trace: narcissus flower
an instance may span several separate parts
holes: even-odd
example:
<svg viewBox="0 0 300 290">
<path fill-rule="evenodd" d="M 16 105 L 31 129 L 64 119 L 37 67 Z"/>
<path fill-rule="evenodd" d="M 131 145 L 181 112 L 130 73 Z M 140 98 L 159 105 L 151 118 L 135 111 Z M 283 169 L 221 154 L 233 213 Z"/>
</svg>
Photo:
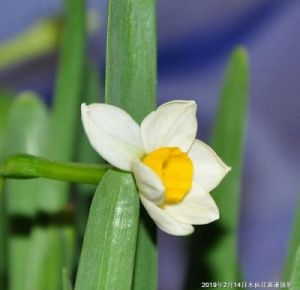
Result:
<svg viewBox="0 0 300 290">
<path fill-rule="evenodd" d="M 106 161 L 119 169 L 132 172 L 135 178 L 141 201 L 147 211 L 159 228 L 167 233 L 175 235 L 186 235 L 192 233 L 194 229 L 192 225 L 207 224 L 219 218 L 219 210 L 209 192 L 217 186 L 230 169 L 209 146 L 196 138 L 197 129 L 196 108 L 195 101 L 173 101 L 164 104 L 148 115 L 142 122 L 140 126 L 132 119 L 130 115 L 120 108 L 106 104 L 94 104 L 88 105 L 82 104 L 82 120 L 85 131 L 92 146 Z"/>
</svg>

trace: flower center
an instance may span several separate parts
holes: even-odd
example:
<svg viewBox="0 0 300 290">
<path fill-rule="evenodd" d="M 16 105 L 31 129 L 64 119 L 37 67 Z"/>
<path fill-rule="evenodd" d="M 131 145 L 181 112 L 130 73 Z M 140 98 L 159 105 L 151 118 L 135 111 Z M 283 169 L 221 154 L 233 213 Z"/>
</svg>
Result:
<svg viewBox="0 0 300 290">
<path fill-rule="evenodd" d="M 183 152 L 177 147 L 163 147 L 154 151 L 147 155 L 142 159 L 143 163 L 150 167 L 161 179 L 165 187 L 164 200 L 164 204 L 173 204 L 182 201 L 185 196 L 190 190 L 192 186 L 193 164 L 191 160 L 187 154 Z"/>
</svg>

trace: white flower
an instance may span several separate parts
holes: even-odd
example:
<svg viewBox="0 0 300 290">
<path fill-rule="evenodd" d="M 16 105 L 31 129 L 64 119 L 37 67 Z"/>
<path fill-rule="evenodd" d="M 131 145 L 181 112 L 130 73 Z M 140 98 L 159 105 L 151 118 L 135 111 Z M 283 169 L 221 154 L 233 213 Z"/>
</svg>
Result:
<svg viewBox="0 0 300 290">
<path fill-rule="evenodd" d="M 94 104 L 88 105 L 82 104 L 82 120 L 85 131 L 93 148 L 108 162 L 119 169 L 132 172 L 135 178 L 141 201 L 147 211 L 159 228 L 167 233 L 175 235 L 186 235 L 192 233 L 194 229 L 192 225 L 209 223 L 219 218 L 219 210 L 209 192 L 217 186 L 230 169 L 209 146 L 199 140 L 195 139 L 197 130 L 196 105 L 195 101 L 173 101 L 164 104 L 148 115 L 139 126 L 123 109 L 107 104 Z"/>
</svg>

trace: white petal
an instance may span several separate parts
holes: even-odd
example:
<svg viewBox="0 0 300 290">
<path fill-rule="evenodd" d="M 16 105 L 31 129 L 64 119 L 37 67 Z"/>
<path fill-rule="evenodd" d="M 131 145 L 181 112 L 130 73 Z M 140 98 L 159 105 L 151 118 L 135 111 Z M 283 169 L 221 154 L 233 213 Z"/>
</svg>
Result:
<svg viewBox="0 0 300 290">
<path fill-rule="evenodd" d="M 197 125 L 196 112 L 197 106 L 194 101 L 173 101 L 164 104 L 148 115 L 143 121 L 141 125 L 141 134 L 146 153 L 149 153 L 158 148 L 163 147 L 179 147 L 182 151 L 187 152 L 191 146 L 195 138 L 197 130 Z"/>
<path fill-rule="evenodd" d="M 82 120 L 85 131 L 92 146 L 103 158 L 117 168 L 128 171 L 131 170 L 131 161 L 141 157 L 144 153 L 142 142 L 140 136 L 140 130 L 138 124 L 123 110 L 114 106 L 106 104 L 92 104 L 88 106 L 82 103 L 81 110 Z"/>
<path fill-rule="evenodd" d="M 197 183 L 204 187 L 205 190 L 209 192 L 215 188 L 221 181 L 224 177 L 231 169 L 231 168 L 227 166 L 209 146 L 203 142 L 199 140 L 195 140 L 188 154 L 191 159 L 192 159 L 194 167 L 194 171 L 193 180 Z"/>
<path fill-rule="evenodd" d="M 164 198 L 164 193 L 165 189 L 163 184 L 161 180 L 152 169 L 143 163 L 138 159 L 137 159 L 133 161 L 132 166 L 132 171 L 134 175 L 136 183 L 140 193 L 146 197 L 149 200 L 157 204 L 161 204 L 163 202 Z"/>
<path fill-rule="evenodd" d="M 197 224 L 206 224 L 214 221 L 219 218 L 219 211 L 217 206 L 215 202 L 209 193 L 204 190 L 199 184 L 193 183 L 193 186 L 191 190 L 187 195 L 182 202 L 175 205 L 169 205 L 164 207 L 167 213 L 179 221 L 184 223 Z"/>
<path fill-rule="evenodd" d="M 191 234 L 194 230 L 193 226 L 189 224 L 182 223 L 178 221 L 172 217 L 163 209 L 159 207 L 150 201 L 146 199 L 143 195 L 140 195 L 141 202 L 142 202 L 146 210 L 151 217 L 159 228 L 163 231 L 169 234 L 179 236 Z"/>
</svg>

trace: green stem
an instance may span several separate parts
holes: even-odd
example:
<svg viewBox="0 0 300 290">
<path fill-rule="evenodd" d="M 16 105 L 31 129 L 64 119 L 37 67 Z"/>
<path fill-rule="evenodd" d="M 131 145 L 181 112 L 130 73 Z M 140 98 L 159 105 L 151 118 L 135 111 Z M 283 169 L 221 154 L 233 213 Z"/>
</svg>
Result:
<svg viewBox="0 0 300 290">
<path fill-rule="evenodd" d="M 14 155 L 8 158 L 0 168 L 0 177 L 16 179 L 27 179 L 40 177 L 57 180 L 69 182 L 93 184 L 97 184 L 108 169 L 112 168 L 112 166 L 105 164 L 98 165 L 67 162 L 60 162 L 25 154 L 17 154 L 19 155 Z"/>
</svg>

